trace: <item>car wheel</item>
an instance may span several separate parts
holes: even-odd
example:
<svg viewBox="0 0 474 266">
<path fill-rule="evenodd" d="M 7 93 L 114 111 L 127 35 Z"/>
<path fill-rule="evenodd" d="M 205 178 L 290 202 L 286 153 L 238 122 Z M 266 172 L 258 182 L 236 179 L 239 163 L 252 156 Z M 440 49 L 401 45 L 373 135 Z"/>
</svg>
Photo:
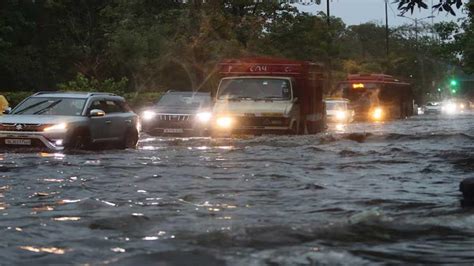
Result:
<svg viewBox="0 0 474 266">
<path fill-rule="evenodd" d="M 130 148 L 135 149 L 137 146 L 138 141 L 139 137 L 137 130 L 132 129 L 128 129 L 124 137 L 123 142 L 121 146 L 125 149 Z"/>
<path fill-rule="evenodd" d="M 88 130 L 82 129 L 84 130 L 76 130 L 71 136 L 71 138 L 69 142 L 65 148 L 74 150 L 81 149 L 86 149 L 90 148 L 91 140 L 90 134 Z"/>
</svg>

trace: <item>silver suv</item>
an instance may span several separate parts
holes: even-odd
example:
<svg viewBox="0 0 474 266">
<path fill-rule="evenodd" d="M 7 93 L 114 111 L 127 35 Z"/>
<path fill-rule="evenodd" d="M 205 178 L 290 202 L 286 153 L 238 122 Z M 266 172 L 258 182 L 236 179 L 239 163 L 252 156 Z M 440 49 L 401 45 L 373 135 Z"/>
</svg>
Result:
<svg viewBox="0 0 474 266">
<path fill-rule="evenodd" d="M 25 99 L 8 114 L 0 116 L 0 147 L 27 147 L 53 150 L 57 151 L 67 149 L 88 149 L 94 147 L 110 146 L 122 148 L 135 148 L 138 140 L 138 117 L 128 106 L 123 98 L 114 94 L 107 93 L 67 92 L 39 92 Z"/>
</svg>

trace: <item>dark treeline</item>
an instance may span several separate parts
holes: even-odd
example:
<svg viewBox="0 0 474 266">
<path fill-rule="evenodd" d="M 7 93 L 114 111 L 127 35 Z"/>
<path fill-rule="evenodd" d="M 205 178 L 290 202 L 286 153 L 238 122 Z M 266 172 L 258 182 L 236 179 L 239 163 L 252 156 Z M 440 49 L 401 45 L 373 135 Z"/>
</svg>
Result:
<svg viewBox="0 0 474 266">
<path fill-rule="evenodd" d="M 252 0 L 195 2 L 185 4 L 172 0 L 134 0 L 0 0 L 0 91 L 28 91 L 85 88 L 124 92 L 157 92 L 169 89 L 212 90 L 215 86 L 214 72 L 216 63 L 223 58 L 247 56 L 274 56 L 322 62 L 331 67 L 331 84 L 351 73 L 385 72 L 401 77 L 415 84 L 419 95 L 424 95 L 435 87 L 444 86 L 447 76 L 454 75 L 461 66 L 466 73 L 474 70 L 473 58 L 474 54 L 472 22 L 468 18 L 460 23 L 443 23 L 431 25 L 419 22 L 417 29 L 413 24 L 390 29 L 390 48 L 388 56 L 385 49 L 385 26 L 371 23 L 347 27 L 341 19 L 332 17 L 328 26 L 325 14 L 312 15 L 300 13 L 290 5 L 273 2 L 256 3 Z"/>
</svg>

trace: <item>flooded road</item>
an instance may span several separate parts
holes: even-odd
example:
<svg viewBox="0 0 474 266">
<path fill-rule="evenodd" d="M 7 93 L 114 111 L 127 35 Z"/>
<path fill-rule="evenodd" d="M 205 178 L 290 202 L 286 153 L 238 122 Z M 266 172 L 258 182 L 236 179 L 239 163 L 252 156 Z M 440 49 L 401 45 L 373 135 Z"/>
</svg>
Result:
<svg viewBox="0 0 474 266">
<path fill-rule="evenodd" d="M 89 264 L 140 265 L 166 263 L 170 265 L 274 265 L 341 264 L 362 265 L 376 263 L 436 263 L 453 264 L 474 262 L 474 209 L 460 208 L 459 181 L 474 174 L 474 115 L 464 115 L 456 117 L 424 116 L 378 124 L 358 123 L 332 128 L 323 134 L 311 136 L 267 136 L 239 139 L 183 139 L 142 137 L 138 150 L 95 152 L 69 154 L 0 152 L 0 264 Z"/>
</svg>

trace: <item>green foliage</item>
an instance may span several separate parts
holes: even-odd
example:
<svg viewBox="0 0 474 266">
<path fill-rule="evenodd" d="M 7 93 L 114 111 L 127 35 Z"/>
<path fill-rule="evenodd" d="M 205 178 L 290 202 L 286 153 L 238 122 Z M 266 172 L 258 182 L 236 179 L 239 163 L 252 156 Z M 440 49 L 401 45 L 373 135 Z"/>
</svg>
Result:
<svg viewBox="0 0 474 266">
<path fill-rule="evenodd" d="M 333 85 L 348 73 L 384 72 L 398 75 L 415 84 L 421 93 L 433 81 L 438 81 L 446 74 L 448 66 L 461 63 L 466 71 L 474 71 L 474 39 L 472 21 L 466 21 L 462 28 L 453 23 L 437 24 L 435 28 L 438 38 L 432 38 L 431 29 L 420 23 L 419 29 L 409 25 L 390 29 L 390 55 L 385 55 L 385 27 L 371 23 L 346 27 L 341 19 L 331 17 L 329 26 L 323 13 L 315 15 L 300 13 L 293 7 L 280 1 L 227 0 L 191 1 L 184 5 L 172 0 L 151 1 L 147 0 L 126 1 L 120 0 L 44 0 L 28 1 L 6 0 L 0 6 L 0 87 L 29 91 L 59 89 L 63 90 L 108 91 L 126 95 L 132 101 L 143 103 L 169 89 L 212 91 L 217 85 L 216 65 L 222 58 L 249 56 L 269 56 L 318 61 L 326 64 L 328 77 Z M 420 1 L 416 0 L 400 0 L 400 11 L 408 11 Z M 457 1 L 441 0 L 454 8 Z M 157 93 L 155 96 L 140 96 L 147 93 Z M 468 7 L 472 19 L 472 4 Z M 442 6 L 443 10 L 450 12 L 447 7 Z"/>
<path fill-rule="evenodd" d="M 125 77 L 116 82 L 114 79 L 107 79 L 100 81 L 94 78 L 87 78 L 82 73 L 78 73 L 75 79 L 64 83 L 58 84 L 57 86 L 60 90 L 67 91 L 87 91 L 91 92 L 95 91 L 100 92 L 107 92 L 119 94 L 123 94 L 126 90 L 128 81 Z"/>
<path fill-rule="evenodd" d="M 13 108 L 15 106 L 21 102 L 21 101 L 30 96 L 34 93 L 33 92 L 27 91 L 2 91 L 1 94 L 6 98 L 9 103 L 9 106 Z"/>
</svg>

